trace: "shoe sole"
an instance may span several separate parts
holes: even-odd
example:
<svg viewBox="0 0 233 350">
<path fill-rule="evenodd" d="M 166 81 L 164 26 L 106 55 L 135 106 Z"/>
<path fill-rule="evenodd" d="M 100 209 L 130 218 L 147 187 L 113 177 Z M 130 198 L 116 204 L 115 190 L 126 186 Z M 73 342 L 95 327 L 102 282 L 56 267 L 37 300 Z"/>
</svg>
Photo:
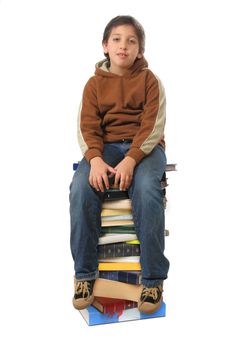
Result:
<svg viewBox="0 0 233 350">
<path fill-rule="evenodd" d="M 140 302 L 138 302 L 138 310 L 143 313 L 147 314 L 151 314 L 158 310 L 161 306 L 163 299 L 161 299 L 159 303 L 154 304 L 146 302 L 144 302 L 140 304 Z"/>
<path fill-rule="evenodd" d="M 72 302 L 75 309 L 80 310 L 81 310 L 86 308 L 93 303 L 94 299 L 94 295 L 90 296 L 87 300 L 83 299 L 75 299 L 73 298 Z"/>
</svg>

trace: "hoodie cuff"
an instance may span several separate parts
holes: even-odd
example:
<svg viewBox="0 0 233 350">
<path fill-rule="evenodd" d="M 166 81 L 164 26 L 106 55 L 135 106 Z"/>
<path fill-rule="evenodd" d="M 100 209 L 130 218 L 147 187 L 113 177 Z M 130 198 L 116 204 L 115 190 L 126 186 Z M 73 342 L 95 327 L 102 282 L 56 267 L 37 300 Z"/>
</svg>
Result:
<svg viewBox="0 0 233 350">
<path fill-rule="evenodd" d="M 136 162 L 137 165 L 146 155 L 145 153 L 138 148 L 131 148 L 127 153 L 125 156 L 129 156 L 133 158 Z"/>
<path fill-rule="evenodd" d="M 101 157 L 102 159 L 102 152 L 100 150 L 96 149 L 88 149 L 90 150 L 86 151 L 85 156 L 86 160 L 90 163 L 90 160 L 95 157 Z"/>
</svg>

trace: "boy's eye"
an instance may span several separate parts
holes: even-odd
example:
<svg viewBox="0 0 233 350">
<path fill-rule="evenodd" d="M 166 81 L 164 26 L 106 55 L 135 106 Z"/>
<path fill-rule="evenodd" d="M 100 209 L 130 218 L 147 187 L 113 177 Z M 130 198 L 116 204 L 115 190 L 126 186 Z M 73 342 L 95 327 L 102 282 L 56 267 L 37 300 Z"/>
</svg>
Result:
<svg viewBox="0 0 233 350">
<path fill-rule="evenodd" d="M 129 38 L 128 41 L 129 44 L 134 44 L 134 46 L 137 42 L 136 39 L 132 38 Z M 119 42 L 121 39 L 118 37 L 113 37 L 112 41 L 113 40 L 115 42 Z"/>
</svg>

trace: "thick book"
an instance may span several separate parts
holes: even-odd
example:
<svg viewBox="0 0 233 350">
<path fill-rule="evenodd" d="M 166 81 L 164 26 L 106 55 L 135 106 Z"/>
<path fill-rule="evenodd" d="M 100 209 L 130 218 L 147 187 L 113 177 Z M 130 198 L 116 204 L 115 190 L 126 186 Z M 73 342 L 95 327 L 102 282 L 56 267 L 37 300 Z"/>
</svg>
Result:
<svg viewBox="0 0 233 350">
<path fill-rule="evenodd" d="M 99 297 L 95 297 L 93 302 L 92 305 L 102 313 L 107 314 L 110 316 L 114 316 L 114 313 L 118 312 L 118 316 L 120 316 L 124 310 L 137 307 L 137 302 L 133 301 L 111 298 Z"/>
<path fill-rule="evenodd" d="M 123 203 L 122 205 L 121 203 L 127 200 L 127 199 L 118 200 L 117 198 L 109 198 L 108 200 L 104 200 L 103 205 L 102 203 L 102 208 L 117 208 L 124 209 L 124 207 Z M 166 196 L 166 189 L 164 188 L 162 189 L 163 193 L 163 203 L 165 210 L 166 208 L 167 199 Z M 108 202 L 110 205 L 109 207 L 107 204 Z M 127 203 L 127 205 L 125 207 L 127 207 L 129 208 Z M 119 201 L 120 203 L 119 205 L 118 203 Z M 131 204 L 130 207 L 131 209 Z"/>
<path fill-rule="evenodd" d="M 98 258 L 120 257 L 137 256 L 141 255 L 140 254 L 140 245 L 138 244 L 130 244 L 122 242 L 123 243 L 116 243 L 110 244 L 98 245 Z"/>
<path fill-rule="evenodd" d="M 116 281 L 98 278 L 97 278 L 94 285 L 93 293 L 95 297 L 103 297 L 121 299 L 134 301 L 138 302 L 139 299 L 142 291 L 143 287 L 142 285 L 135 285 Z"/>
<path fill-rule="evenodd" d="M 129 233 L 131 234 L 119 233 L 121 234 L 106 234 L 99 237 L 99 239 L 98 244 L 100 245 L 113 243 L 122 242 L 133 240 L 137 240 L 137 236 L 138 235 Z"/>
<path fill-rule="evenodd" d="M 105 201 L 121 199 L 127 199 L 129 198 L 128 193 L 128 191 L 121 191 L 118 189 L 111 189 L 111 188 L 107 190 L 104 194 L 104 199 Z"/>
<path fill-rule="evenodd" d="M 116 312 L 111 316 L 102 313 L 94 307 L 90 305 L 87 309 L 79 310 L 80 313 L 88 325 L 91 326 L 105 324 L 122 322 L 127 321 L 139 320 L 155 318 L 161 317 L 165 317 L 166 315 L 166 305 L 163 301 L 160 307 L 160 309 L 155 312 L 151 314 L 140 313 L 138 309 L 139 308 L 133 308 L 125 310 L 119 315 L 119 312 Z"/>
<path fill-rule="evenodd" d="M 141 282 L 142 276 L 141 271 L 124 271 L 126 270 L 121 271 L 117 270 L 119 271 L 99 271 L 99 277 L 103 279 L 105 279 L 122 282 L 124 283 L 135 284 L 141 284 Z"/>
<path fill-rule="evenodd" d="M 130 233 L 135 234 L 135 226 L 133 225 L 121 225 L 117 226 L 110 226 L 102 227 L 101 230 L 101 234 L 114 233 Z"/>
<path fill-rule="evenodd" d="M 117 221 L 122 220 L 124 222 L 125 220 L 129 221 L 127 220 L 133 220 L 133 218 L 132 214 L 127 214 L 129 215 L 118 215 L 102 216 L 101 214 L 101 219 L 102 223 L 105 222 L 111 222 L 111 223 L 116 221 L 117 219 Z"/>
<path fill-rule="evenodd" d="M 109 201 L 104 201 L 102 204 L 102 209 L 124 209 L 131 210 L 132 208 L 132 203 L 130 199 L 119 199 L 121 200 Z"/>
<path fill-rule="evenodd" d="M 99 271 L 116 270 L 134 270 L 141 271 L 141 266 L 139 262 L 99 262 Z"/>
<path fill-rule="evenodd" d="M 132 215 L 132 210 L 130 209 L 120 209 L 114 208 L 116 209 L 111 208 L 113 209 L 108 209 L 102 208 L 101 215 L 103 217 L 113 216 L 120 215 Z"/>
<path fill-rule="evenodd" d="M 122 263 L 135 262 L 139 262 L 140 260 L 140 256 L 125 256 L 123 257 L 111 257 L 101 258 L 98 260 L 99 262 L 114 263 Z"/>
<path fill-rule="evenodd" d="M 115 262 L 119 263 L 132 262 L 138 262 L 140 261 L 140 257 L 139 255 L 137 256 L 133 255 L 135 256 L 121 256 L 106 258 L 101 258 L 100 257 L 99 262 Z"/>
<path fill-rule="evenodd" d="M 125 220 L 121 219 L 119 220 L 103 221 L 102 219 L 101 224 L 102 227 L 115 226 L 129 225 L 133 225 L 134 224 L 133 220 Z"/>
<path fill-rule="evenodd" d="M 128 233 L 109 233 L 105 234 L 101 235 L 100 234 L 98 243 L 99 245 L 115 243 L 119 242 L 123 242 L 134 241 L 134 240 L 138 241 L 138 238 L 136 234 Z M 165 230 L 164 233 L 165 236 L 169 236 L 169 230 Z"/>
</svg>

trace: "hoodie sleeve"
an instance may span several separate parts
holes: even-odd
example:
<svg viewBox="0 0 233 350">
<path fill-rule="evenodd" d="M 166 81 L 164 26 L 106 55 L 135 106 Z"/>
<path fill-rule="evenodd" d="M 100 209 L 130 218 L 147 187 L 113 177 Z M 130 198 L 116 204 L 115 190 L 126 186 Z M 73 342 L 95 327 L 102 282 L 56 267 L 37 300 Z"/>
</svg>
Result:
<svg viewBox="0 0 233 350">
<path fill-rule="evenodd" d="M 83 93 L 82 101 L 79 109 L 78 118 L 78 140 L 82 153 L 85 157 L 88 162 L 93 158 L 97 156 L 102 157 L 103 147 L 103 131 L 101 126 L 102 120 L 99 111 L 97 100 L 96 88 L 95 84 L 94 77 L 90 78 L 85 87 Z"/>
<path fill-rule="evenodd" d="M 140 127 L 138 131 L 134 137 L 130 148 L 126 155 L 134 158 L 137 164 L 147 155 L 151 152 L 154 148 L 164 137 L 164 130 L 166 118 L 166 103 L 165 92 L 161 82 L 158 77 L 155 77 L 153 73 L 149 71 L 149 74 L 146 86 L 146 100 L 141 118 L 141 123 Z"/>
</svg>

